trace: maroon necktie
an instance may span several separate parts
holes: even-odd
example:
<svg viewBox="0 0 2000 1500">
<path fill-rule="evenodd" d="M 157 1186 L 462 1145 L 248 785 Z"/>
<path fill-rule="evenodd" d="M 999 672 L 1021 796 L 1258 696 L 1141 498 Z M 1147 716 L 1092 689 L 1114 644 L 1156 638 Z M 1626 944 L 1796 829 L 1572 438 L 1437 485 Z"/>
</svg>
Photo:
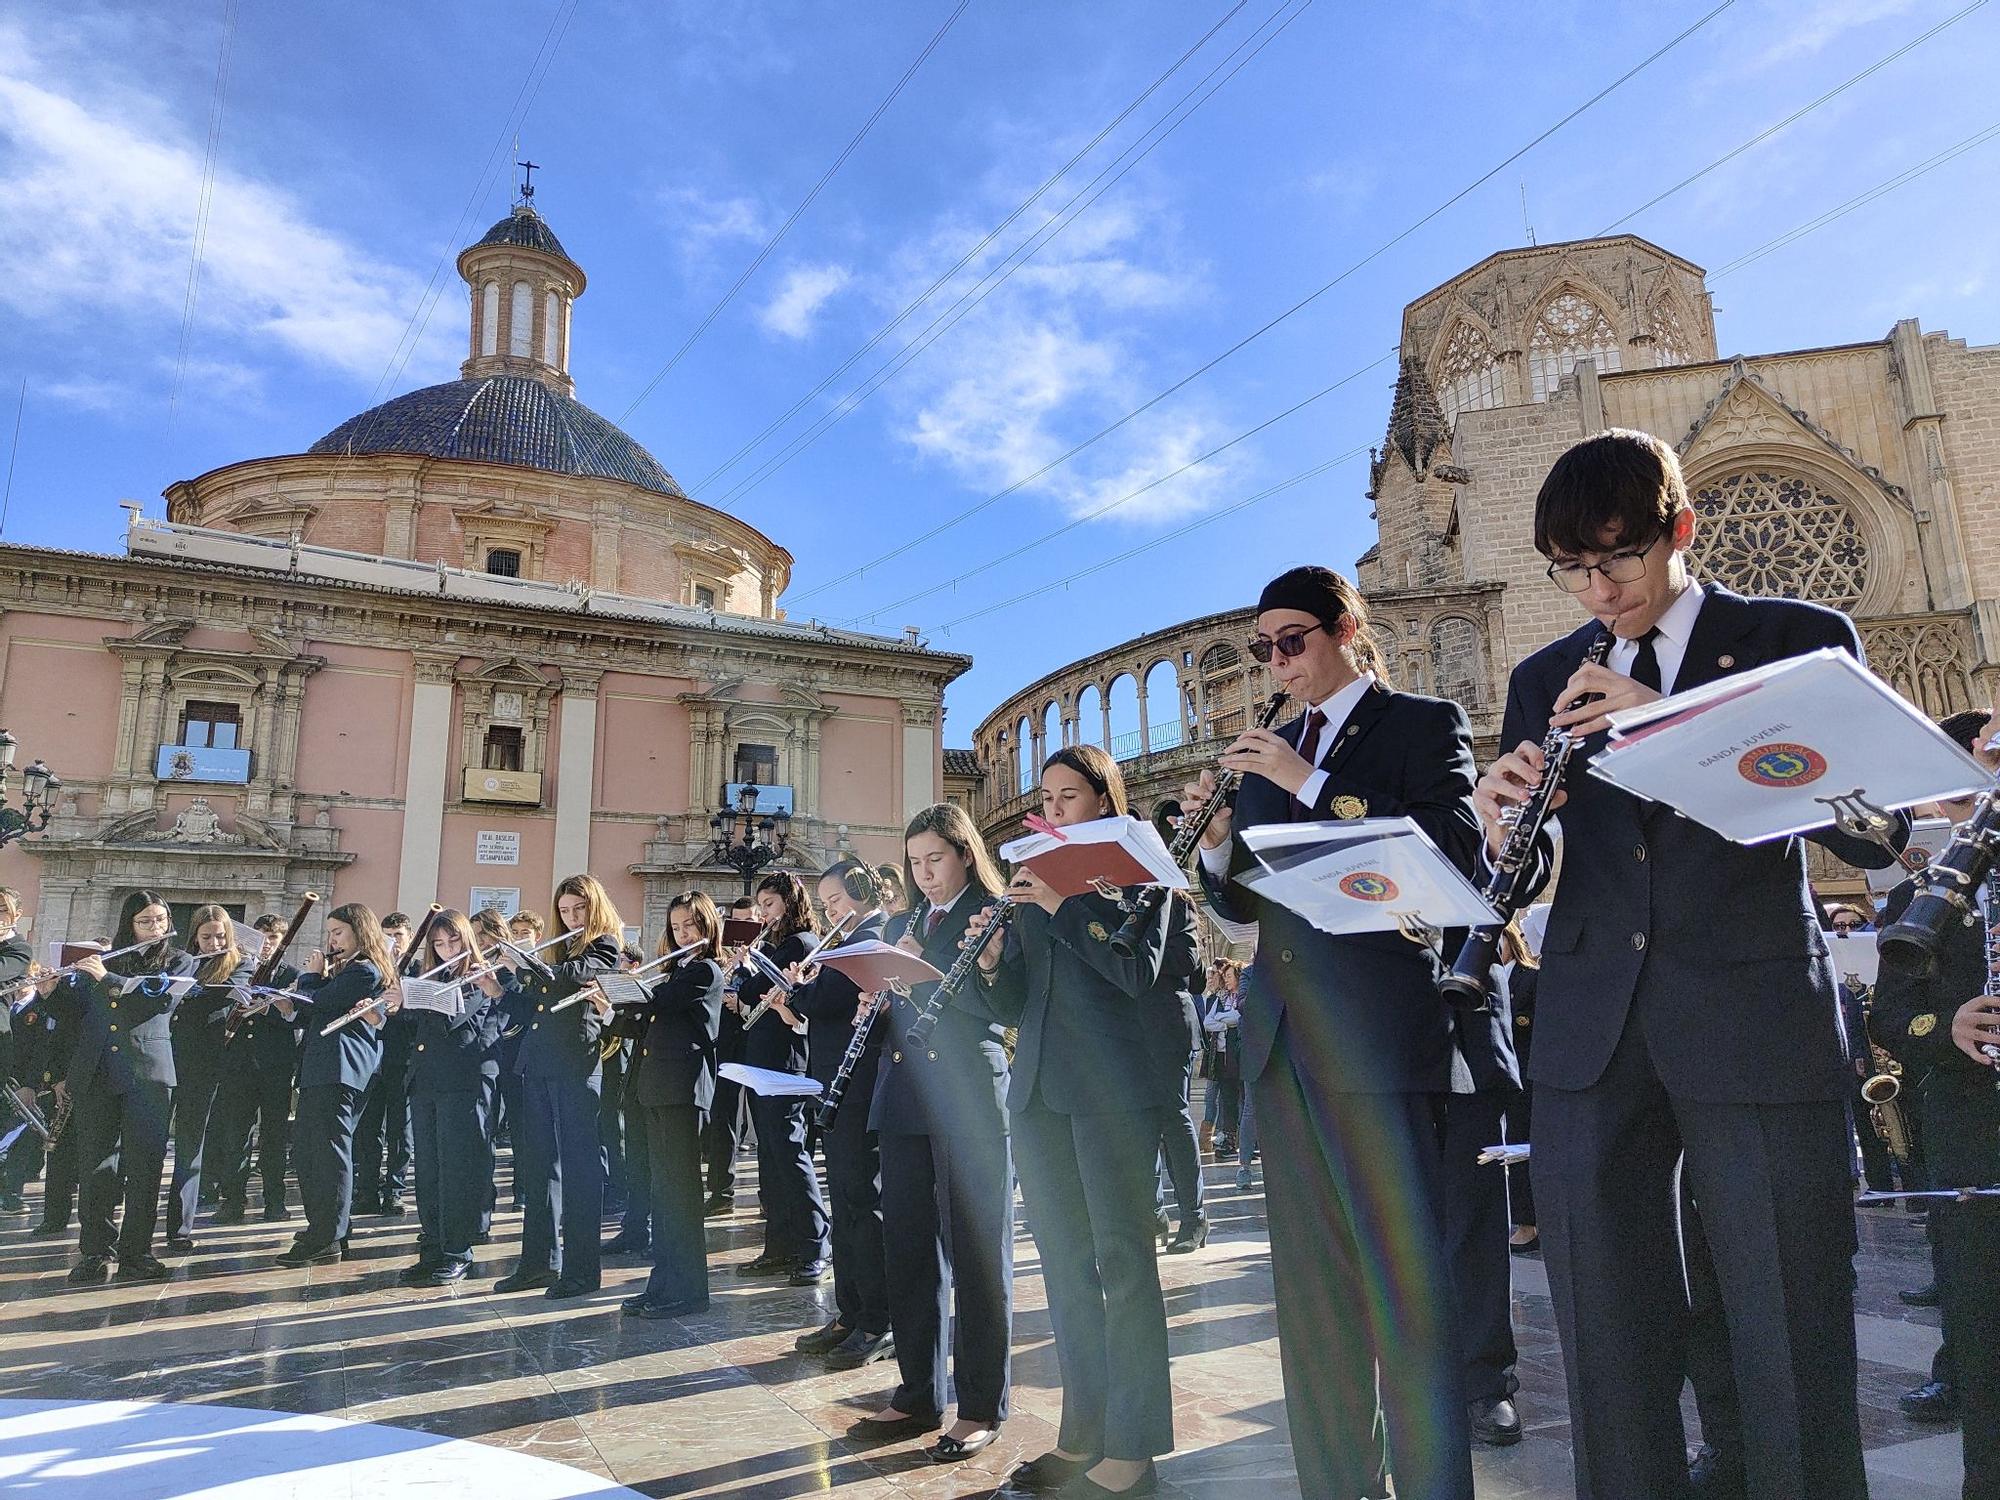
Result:
<svg viewBox="0 0 2000 1500">
<path fill-rule="evenodd" d="M 933 908 L 927 913 L 924 930 L 924 936 L 926 940 L 933 934 L 941 923 L 945 915 L 944 910 Z"/>
<path fill-rule="evenodd" d="M 1306 717 L 1303 732 L 1298 742 L 1298 753 L 1316 767 L 1316 763 L 1312 753 L 1327 722 L 1326 716 L 1315 706 Z M 1309 821 L 1313 816 L 1313 810 L 1294 795 L 1291 799 L 1291 821 Z"/>
</svg>

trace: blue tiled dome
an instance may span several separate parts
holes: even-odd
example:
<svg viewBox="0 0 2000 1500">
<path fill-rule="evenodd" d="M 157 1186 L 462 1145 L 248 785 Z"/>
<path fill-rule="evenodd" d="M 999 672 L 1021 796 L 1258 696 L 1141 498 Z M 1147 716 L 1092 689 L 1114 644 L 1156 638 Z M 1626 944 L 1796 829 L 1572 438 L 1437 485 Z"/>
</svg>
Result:
<svg viewBox="0 0 2000 1500">
<path fill-rule="evenodd" d="M 531 206 L 521 205 L 490 229 L 475 245 L 498 244 L 511 244 L 533 249 L 567 259 L 571 259 L 559 241 L 539 214 Z"/>
<path fill-rule="evenodd" d="M 661 494 L 685 498 L 683 489 L 650 453 L 606 418 L 529 376 L 497 375 L 426 387 L 395 398 L 346 421 L 310 447 L 311 454 L 405 454 L 515 465 L 551 473 L 616 480 Z"/>
</svg>

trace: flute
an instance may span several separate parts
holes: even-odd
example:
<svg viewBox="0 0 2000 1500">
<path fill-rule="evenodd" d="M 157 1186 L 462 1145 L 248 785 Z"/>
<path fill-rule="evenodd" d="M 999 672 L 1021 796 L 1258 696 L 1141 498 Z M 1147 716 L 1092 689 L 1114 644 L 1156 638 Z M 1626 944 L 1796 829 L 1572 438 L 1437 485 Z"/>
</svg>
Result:
<svg viewBox="0 0 2000 1500">
<path fill-rule="evenodd" d="M 754 1025 L 776 1002 L 780 995 L 790 997 L 801 984 L 811 981 L 806 971 L 813 966 L 818 955 L 843 937 L 851 925 L 856 925 L 879 914 L 882 908 L 877 908 L 865 915 L 852 911 L 833 926 L 801 960 L 799 965 L 800 979 L 795 984 L 764 954 L 746 949 L 746 957 L 752 958 L 766 978 L 771 981 L 771 990 L 744 1017 L 742 1023 L 745 1030 Z"/>
<path fill-rule="evenodd" d="M 507 939 L 496 939 L 498 945 L 524 963 L 532 973 L 545 982 L 554 980 L 554 971 L 550 966 L 536 959 L 533 955 L 560 942 L 576 937 L 582 929 L 570 929 L 526 950 Z"/>
<path fill-rule="evenodd" d="M 693 943 L 657 958 L 644 965 L 629 971 L 623 971 L 611 977 L 620 977 L 635 981 L 654 971 L 695 953 L 706 946 L 706 939 L 698 939 Z M 548 1013 L 553 1014 L 581 1001 L 595 989 L 600 989 L 601 982 L 580 989 L 550 1007 Z"/>
<path fill-rule="evenodd" d="M 134 943 L 117 949 L 90 955 L 101 963 L 168 942 L 178 934 L 170 929 L 160 937 Z M 35 977 L 33 982 L 38 985 L 48 981 L 68 977 L 80 971 L 82 960 Z"/>
</svg>

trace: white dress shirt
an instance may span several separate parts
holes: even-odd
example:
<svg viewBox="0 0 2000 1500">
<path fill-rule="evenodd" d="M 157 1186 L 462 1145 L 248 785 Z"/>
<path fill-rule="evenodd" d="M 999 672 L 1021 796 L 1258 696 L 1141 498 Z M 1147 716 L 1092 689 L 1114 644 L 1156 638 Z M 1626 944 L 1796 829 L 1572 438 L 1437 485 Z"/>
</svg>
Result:
<svg viewBox="0 0 2000 1500">
<path fill-rule="evenodd" d="M 1671 694 L 1677 681 L 1706 592 L 1699 582 L 1690 580 L 1687 586 L 1669 607 L 1655 627 L 1659 632 L 1654 644 L 1660 671 L 1663 696 Z M 1630 677 L 1640 647 L 1637 639 L 1620 639 L 1615 643 L 1606 663 L 1611 670 Z"/>
<path fill-rule="evenodd" d="M 1315 744 L 1298 746 L 1298 751 L 1308 764 L 1317 767 L 1335 744 L 1357 704 L 1376 683 L 1373 672 L 1365 672 L 1324 700 L 1313 705 L 1325 721 Z M 1200 851 L 1201 864 L 1210 874 L 1220 877 L 1227 875 L 1230 862 L 1230 844 L 1225 841 L 1214 849 L 1203 847 Z M 1296 794 L 1297 800 L 1309 807 L 1315 803 L 1325 785 L 1328 772 L 1315 768 Z"/>
</svg>

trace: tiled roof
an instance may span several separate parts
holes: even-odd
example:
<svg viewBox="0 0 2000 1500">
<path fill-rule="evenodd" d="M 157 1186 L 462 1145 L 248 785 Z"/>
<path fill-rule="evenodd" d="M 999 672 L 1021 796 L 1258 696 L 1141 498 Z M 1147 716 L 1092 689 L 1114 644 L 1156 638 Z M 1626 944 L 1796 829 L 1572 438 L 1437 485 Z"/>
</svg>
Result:
<svg viewBox="0 0 2000 1500">
<path fill-rule="evenodd" d="M 541 251 L 568 260 L 569 256 L 541 216 L 529 205 L 519 205 L 504 219 L 495 224 L 476 244 L 512 244 Z"/>
<path fill-rule="evenodd" d="M 975 750 L 946 748 L 942 752 L 945 775 L 963 776 L 976 779 L 982 774 Z"/>
</svg>

